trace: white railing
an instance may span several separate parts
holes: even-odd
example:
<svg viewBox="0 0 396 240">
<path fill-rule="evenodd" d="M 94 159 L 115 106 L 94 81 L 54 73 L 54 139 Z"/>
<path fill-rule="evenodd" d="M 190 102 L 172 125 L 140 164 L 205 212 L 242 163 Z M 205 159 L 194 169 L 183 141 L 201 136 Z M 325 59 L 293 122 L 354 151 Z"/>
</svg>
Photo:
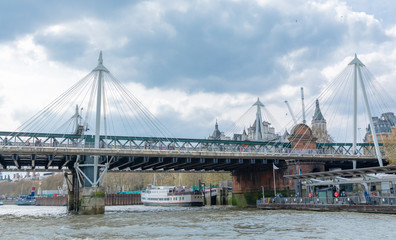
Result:
<svg viewBox="0 0 396 240">
<path fill-rule="evenodd" d="M 190 144 L 186 144 L 183 146 L 178 146 L 174 143 L 164 144 L 158 142 L 146 143 L 140 145 L 134 144 L 118 144 L 114 142 L 110 144 L 103 142 L 99 145 L 101 149 L 114 149 L 137 150 L 173 151 L 180 152 L 207 152 L 238 153 L 261 154 L 279 156 L 285 156 L 289 155 L 298 156 L 350 156 L 354 158 L 365 157 L 375 157 L 374 152 L 365 151 L 362 149 L 357 155 L 353 155 L 344 150 L 334 151 L 336 150 L 330 148 L 326 149 L 295 149 L 271 146 L 269 145 L 258 149 L 254 147 L 256 145 L 250 145 L 243 147 L 242 144 L 225 144 L 221 145 L 217 144 L 201 144 L 198 146 L 191 146 Z M 13 142 L 9 141 L 5 142 L 4 141 L 0 144 L 0 148 L 6 148 L 11 146 L 43 148 L 47 147 L 64 148 L 82 148 L 80 149 L 89 148 L 87 149 L 94 148 L 94 143 L 91 142 L 87 143 L 82 143 L 67 141 L 60 143 L 58 141 L 46 142 L 42 142 L 39 140 L 31 143 L 27 142 Z"/>
<path fill-rule="evenodd" d="M 339 205 L 396 205 L 396 196 L 379 197 L 379 196 L 374 197 L 352 196 L 347 197 L 322 197 L 324 198 L 318 197 L 311 197 L 313 198 L 306 197 L 302 198 L 296 197 L 298 198 L 286 197 L 276 197 L 266 198 L 258 200 L 257 204 L 267 204 L 271 205 L 271 204 L 306 205 L 322 205 L 326 204 Z"/>
</svg>

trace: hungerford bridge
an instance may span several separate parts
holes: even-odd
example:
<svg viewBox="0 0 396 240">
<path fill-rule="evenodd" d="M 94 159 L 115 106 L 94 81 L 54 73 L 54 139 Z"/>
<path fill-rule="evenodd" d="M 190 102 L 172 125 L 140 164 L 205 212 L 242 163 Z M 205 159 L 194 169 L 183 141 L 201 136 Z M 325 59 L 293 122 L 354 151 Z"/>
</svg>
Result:
<svg viewBox="0 0 396 240">
<path fill-rule="evenodd" d="M 245 141 L 150 137 L 111 136 L 100 133 L 101 127 L 102 96 L 104 75 L 110 73 L 103 65 L 102 54 L 100 54 L 98 65 L 91 73 L 95 75 L 96 87 L 96 110 L 95 135 L 88 135 L 78 129 L 84 127 L 77 124 L 77 130 L 72 134 L 42 133 L 28 131 L 0 132 L 0 171 L 64 171 L 69 183 L 68 210 L 85 214 L 100 214 L 104 212 L 103 188 L 101 184 L 107 171 L 224 171 L 231 172 L 233 176 L 233 200 L 247 204 L 254 204 L 262 185 L 267 189 L 272 189 L 273 183 L 273 163 L 279 167 L 276 183 L 278 189 L 293 187 L 295 182 L 282 176 L 300 173 L 320 172 L 335 167 L 347 168 L 383 166 L 383 160 L 380 153 L 377 138 L 373 138 L 375 144 L 358 143 L 355 129 L 353 143 L 317 143 L 308 125 L 302 123 L 295 125 L 287 142 L 263 141 Z M 350 64 L 354 66 L 354 78 L 356 83 L 358 78 L 362 83 L 360 69 L 363 65 L 356 57 Z M 258 107 L 256 123 L 261 122 L 261 113 Z M 262 128 L 256 127 L 256 136 L 262 134 Z M 366 99 L 365 103 L 368 110 L 368 116 L 371 116 L 370 108 Z M 366 96 L 364 86 L 362 86 L 363 96 Z M 75 116 L 79 116 L 77 107 Z M 375 137 L 375 128 L 371 127 Z M 356 124 L 356 115 L 353 122 Z"/>
</svg>

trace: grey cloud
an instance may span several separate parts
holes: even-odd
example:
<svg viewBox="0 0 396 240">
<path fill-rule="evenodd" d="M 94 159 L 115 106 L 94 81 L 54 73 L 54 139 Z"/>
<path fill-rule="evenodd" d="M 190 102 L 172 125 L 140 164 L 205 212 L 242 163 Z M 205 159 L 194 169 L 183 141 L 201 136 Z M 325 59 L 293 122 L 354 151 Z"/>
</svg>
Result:
<svg viewBox="0 0 396 240">
<path fill-rule="evenodd" d="M 110 38 L 116 39 L 124 37 L 129 40 L 124 46 L 109 50 L 105 53 L 109 60 L 114 60 L 126 65 L 117 67 L 114 74 L 123 80 L 140 82 L 148 86 L 180 88 L 186 91 L 235 92 L 263 93 L 274 90 L 278 86 L 292 80 L 294 75 L 306 69 L 320 69 L 328 65 L 330 61 L 339 61 L 339 56 L 335 54 L 346 45 L 356 42 L 358 47 L 363 48 L 367 42 L 381 43 L 388 40 L 380 25 L 367 26 L 365 22 L 358 22 L 351 26 L 335 20 L 334 12 L 319 12 L 312 8 L 297 7 L 290 4 L 290 8 L 295 7 L 295 11 L 288 12 L 272 7 L 260 7 L 251 2 L 229 2 L 211 3 L 201 5 L 190 3 L 187 12 L 180 11 L 160 5 L 163 9 L 153 22 L 146 23 L 144 17 L 150 18 L 150 14 L 156 14 L 155 10 L 146 9 L 142 14 L 141 2 L 130 5 L 112 6 L 105 21 L 112 27 Z M 47 48 L 51 57 L 55 60 L 65 62 L 78 69 L 87 59 L 81 60 L 82 53 L 91 53 L 102 46 L 92 46 L 85 37 L 73 36 L 38 36 L 34 39 Z M 295 70 L 290 72 L 275 60 L 300 48 L 307 48 L 306 52 L 294 60 Z M 305 83 L 314 83 L 319 76 L 306 76 Z M 132 65 L 128 65 L 128 61 L 121 61 L 128 58 L 136 58 Z"/>
<path fill-rule="evenodd" d="M 45 36 L 40 36 L 40 35 L 35 38 L 36 43 L 46 46 L 49 49 L 53 50 L 48 52 L 50 59 L 55 59 L 62 62 L 72 62 L 76 61 L 76 59 L 80 58 L 83 53 L 89 48 L 89 44 L 85 40 L 80 37 L 73 37 L 75 36 L 69 37 L 61 36 L 49 38 Z M 93 63 L 96 61 L 92 61 Z"/>
<path fill-rule="evenodd" d="M 5 31 L 0 34 L 0 39 L 14 39 L 16 35 L 34 33 L 34 41 L 45 48 L 51 60 L 58 61 L 73 68 L 90 70 L 95 67 L 99 49 L 105 47 L 94 45 L 91 41 L 91 36 L 85 33 L 83 26 L 75 25 L 78 31 L 68 35 L 56 35 L 46 34 L 41 30 L 56 24 L 79 22 L 83 18 L 88 18 L 103 22 L 103 29 L 95 29 L 94 34 L 108 38 L 110 42 L 116 42 L 120 39 L 126 39 L 123 45 L 116 44 L 104 50 L 105 65 L 119 80 L 139 82 L 150 88 L 178 88 L 186 92 L 247 93 L 262 96 L 268 93 L 272 93 L 282 85 L 304 86 L 313 96 L 320 92 L 326 80 L 321 72 L 323 68 L 334 64 L 358 51 L 365 53 L 375 51 L 377 46 L 393 41 L 385 32 L 382 21 L 369 25 L 363 20 L 350 21 L 349 16 L 337 16 L 335 10 L 320 11 L 312 7 L 303 7 L 305 1 L 294 3 L 283 3 L 282 7 L 261 7 L 252 2 L 182 2 L 187 5 L 186 12 L 170 6 L 176 2 L 154 2 L 161 8 L 159 14 L 155 8 L 145 7 L 150 1 L 108 3 L 92 1 L 84 1 L 67 5 L 48 2 L 46 8 L 33 6 L 30 2 L 15 3 L 0 3 L 3 9 L 10 10 L 0 17 L 0 25 Z M 164 109 L 159 117 L 162 122 L 172 123 L 169 129 L 182 137 L 194 136 L 201 137 L 206 136 L 212 131 L 213 119 L 220 113 L 206 109 L 192 119 L 184 120 L 174 111 Z M 279 60 L 301 49 L 305 51 L 289 59 L 295 67 L 288 69 Z M 266 104 L 282 103 L 283 99 L 269 99 Z M 221 126 L 226 128 L 228 124 L 223 122 Z M 383 8 L 373 12 L 384 12 Z"/>
<path fill-rule="evenodd" d="M 12 40 L 18 36 L 34 32 L 38 29 L 58 22 L 67 21 L 74 18 L 78 18 L 84 16 L 95 16 L 99 18 L 108 18 L 112 9 L 116 9 L 121 5 L 122 5 L 127 1 L 102 1 L 100 2 L 92 0 L 84 1 L 69 1 L 66 3 L 62 2 L 45 0 L 40 2 L 27 0 L 21 0 L 19 1 L 0 1 L 0 7 L 1 11 L 0 18 L 0 27 L 3 31 L 0 31 L 0 41 L 7 41 Z"/>
</svg>

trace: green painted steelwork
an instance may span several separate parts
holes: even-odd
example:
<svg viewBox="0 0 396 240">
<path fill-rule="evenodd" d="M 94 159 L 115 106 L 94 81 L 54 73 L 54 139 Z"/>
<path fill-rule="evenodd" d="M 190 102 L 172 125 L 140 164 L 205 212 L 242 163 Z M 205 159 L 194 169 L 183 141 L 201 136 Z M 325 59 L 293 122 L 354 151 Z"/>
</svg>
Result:
<svg viewBox="0 0 396 240">
<path fill-rule="evenodd" d="M 171 138 L 155 137 L 123 136 L 103 136 L 99 136 L 101 140 L 126 141 L 138 141 L 167 142 L 204 143 L 225 144 L 244 145 L 275 146 L 286 148 L 290 148 L 290 143 L 281 142 L 259 141 L 246 141 L 224 140 L 203 139 L 183 138 Z M 83 139 L 87 142 L 94 142 L 94 135 L 84 135 L 84 136 L 72 134 L 41 133 L 18 132 L 14 132 L 0 131 L 0 140 L 4 140 L 4 137 L 19 138 L 25 137 L 30 138 L 46 138 L 44 142 L 48 141 L 47 139 L 54 139 L 58 138 L 69 139 Z M 317 143 L 316 146 L 317 149 L 326 148 L 333 148 L 341 146 L 348 147 L 352 147 L 353 143 Z M 358 143 L 357 146 L 364 147 L 374 147 L 374 144 L 370 143 Z M 379 146 L 383 146 L 382 142 Z"/>
<path fill-rule="evenodd" d="M 248 167 L 261 168 L 268 164 L 277 163 L 281 160 L 286 161 L 350 161 L 355 159 L 370 167 L 375 158 L 372 144 L 359 144 L 359 155 L 351 155 L 352 143 L 317 143 L 317 149 L 290 149 L 290 143 L 250 141 L 216 140 L 202 139 L 178 138 L 133 137 L 123 136 L 99 136 L 102 143 L 98 149 L 94 147 L 93 135 L 83 136 L 72 134 L 33 133 L 23 132 L 0 132 L 0 169 L 31 169 L 54 170 L 73 169 L 76 163 L 82 164 L 87 156 L 100 156 L 100 163 L 105 164 L 109 162 L 109 171 L 133 171 L 137 170 L 144 171 L 172 170 L 217 171 L 231 171 L 237 169 L 243 169 Z"/>
<path fill-rule="evenodd" d="M 175 142 L 186 142 L 207 143 L 230 144 L 235 144 L 258 145 L 272 145 L 285 147 L 289 147 L 290 145 L 289 143 L 275 142 L 250 141 L 245 141 L 223 140 L 202 139 L 184 138 L 174 138 L 152 137 L 143 137 L 135 136 L 131 137 L 127 136 L 105 136 L 101 135 L 100 138 L 102 140 L 106 139 L 115 140 L 124 140 L 131 141 L 135 140 L 144 141 L 152 141 Z M 77 139 L 81 139 L 81 135 L 69 134 L 44 133 L 15 132 L 11 132 L 1 131 L 0 136 L 7 137 L 18 138 L 22 137 L 41 138 L 47 138 L 51 139 L 56 138 Z M 83 139 L 90 142 L 94 140 L 94 135 L 84 135 Z"/>
</svg>

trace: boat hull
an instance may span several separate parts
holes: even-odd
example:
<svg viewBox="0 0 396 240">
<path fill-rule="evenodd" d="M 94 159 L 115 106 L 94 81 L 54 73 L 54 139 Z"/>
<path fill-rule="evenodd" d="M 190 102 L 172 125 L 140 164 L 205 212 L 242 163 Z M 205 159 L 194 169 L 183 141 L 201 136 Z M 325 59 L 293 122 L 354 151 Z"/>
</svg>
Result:
<svg viewBox="0 0 396 240">
<path fill-rule="evenodd" d="M 32 206 L 36 205 L 36 201 L 34 200 L 24 200 L 20 201 L 22 200 L 17 200 L 15 204 L 19 206 Z"/>
</svg>

